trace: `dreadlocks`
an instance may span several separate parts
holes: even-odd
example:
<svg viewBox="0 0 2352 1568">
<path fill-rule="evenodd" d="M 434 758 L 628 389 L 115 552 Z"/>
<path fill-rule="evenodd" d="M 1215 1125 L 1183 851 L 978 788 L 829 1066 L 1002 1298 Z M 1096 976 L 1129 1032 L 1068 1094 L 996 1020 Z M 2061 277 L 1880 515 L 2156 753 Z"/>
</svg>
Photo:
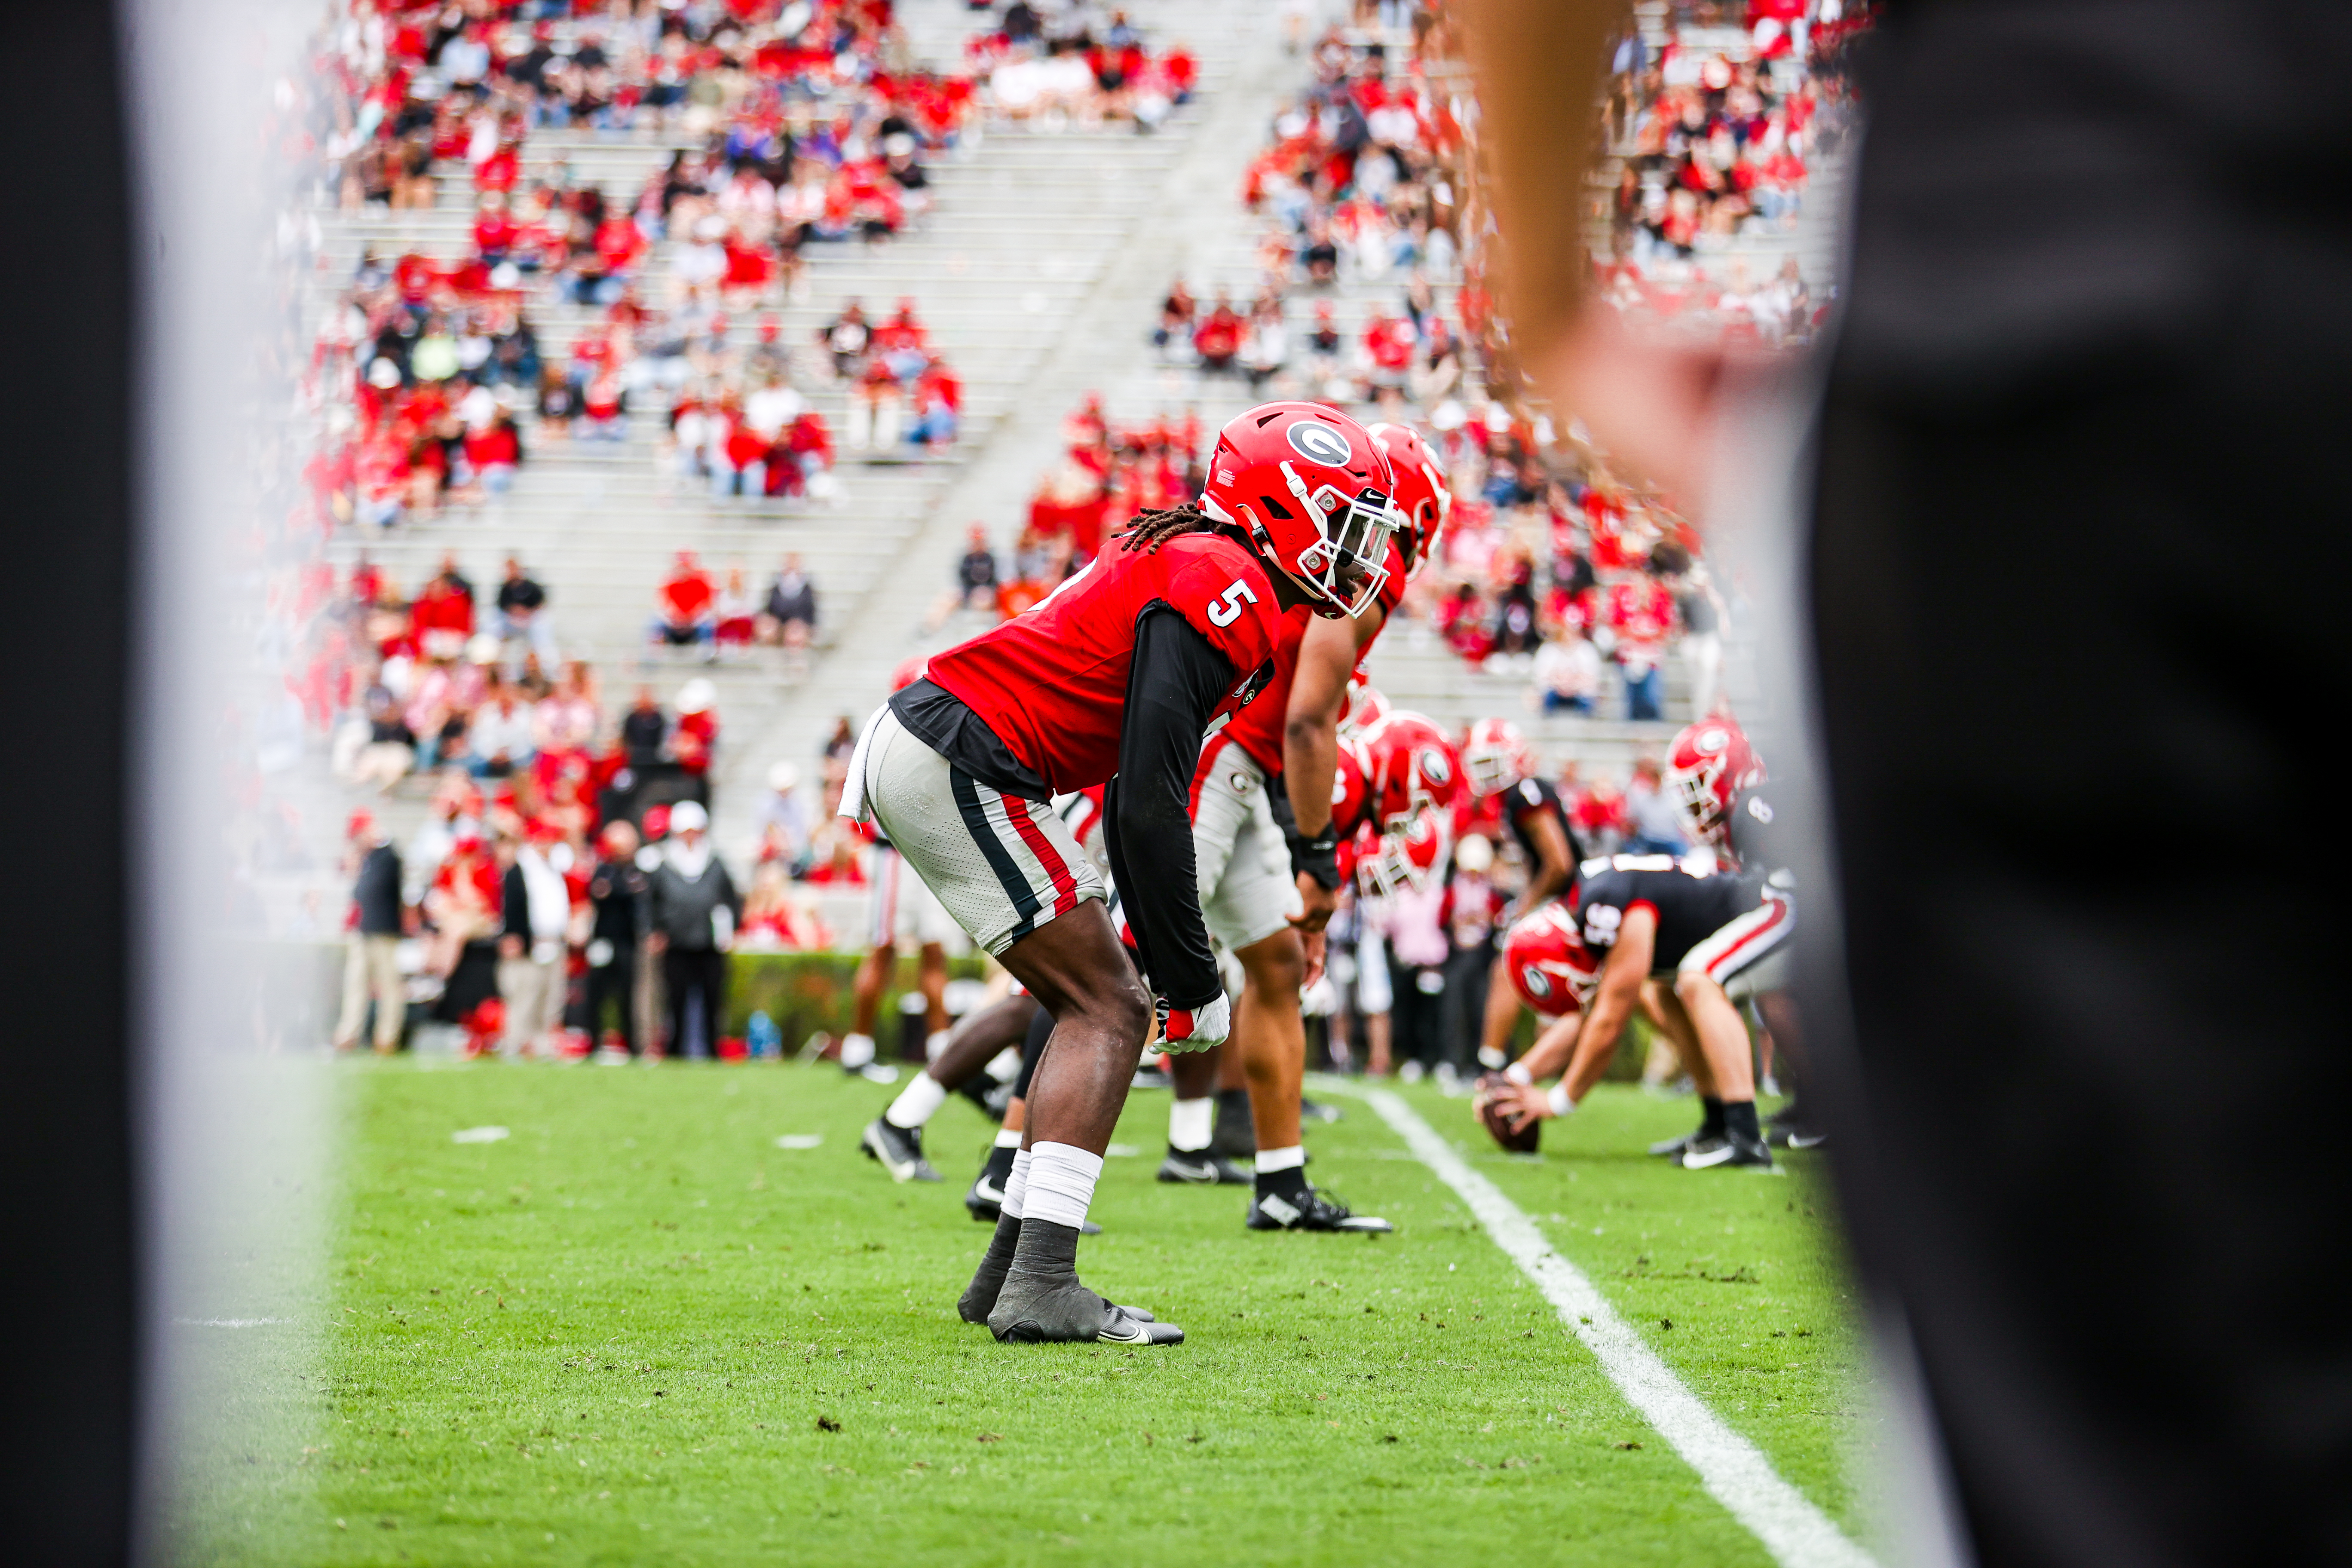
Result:
<svg viewBox="0 0 2352 1568">
<path fill-rule="evenodd" d="M 1154 553 L 1169 539 L 1190 533 L 1220 533 L 1249 548 L 1250 541 L 1238 526 L 1212 518 L 1189 502 L 1176 507 L 1139 512 L 1122 537 L 1124 550 Z"/>
</svg>

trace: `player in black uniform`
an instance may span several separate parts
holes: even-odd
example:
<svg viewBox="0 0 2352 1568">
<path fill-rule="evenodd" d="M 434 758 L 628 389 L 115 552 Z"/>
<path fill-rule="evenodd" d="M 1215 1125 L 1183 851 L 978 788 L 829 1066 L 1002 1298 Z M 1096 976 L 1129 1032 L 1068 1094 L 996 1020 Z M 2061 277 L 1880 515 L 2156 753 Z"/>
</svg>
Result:
<svg viewBox="0 0 2352 1568">
<path fill-rule="evenodd" d="M 1585 864 L 1574 904 L 1584 946 L 1603 954 L 1597 987 L 1582 1016 L 1569 1077 L 1590 1082 L 1613 1053 L 1626 1021 L 1639 1003 L 1644 980 L 1664 978 L 1683 1008 L 1716 1089 L 1697 1132 L 1658 1148 L 1691 1170 L 1726 1163 L 1769 1168 L 1772 1159 L 1756 1117 L 1752 1060 L 1747 1027 L 1733 996 L 1748 994 L 1782 952 L 1794 919 L 1790 900 L 1758 879 L 1729 872 L 1694 877 L 1669 856 L 1622 856 Z M 1529 1089 L 1526 1108 L 1539 1116 L 1556 1113 Z"/>
<path fill-rule="evenodd" d="M 1521 732 L 1510 721 L 1488 718 L 1471 726 L 1461 752 L 1465 773 L 1474 792 L 1481 797 L 1499 796 L 1501 814 L 1522 851 L 1528 881 L 1522 894 L 1496 923 L 1504 931 L 1549 900 L 1571 894 L 1583 855 L 1555 788 L 1533 773 Z M 1499 951 L 1489 986 L 1478 1056 L 1482 1067 L 1501 1067 L 1520 1010 Z"/>
</svg>

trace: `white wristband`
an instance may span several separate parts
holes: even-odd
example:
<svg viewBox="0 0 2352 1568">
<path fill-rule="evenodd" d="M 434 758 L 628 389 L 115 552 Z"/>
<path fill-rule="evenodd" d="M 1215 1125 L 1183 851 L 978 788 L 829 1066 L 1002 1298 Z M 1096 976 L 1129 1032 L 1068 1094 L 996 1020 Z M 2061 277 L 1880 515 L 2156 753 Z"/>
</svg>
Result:
<svg viewBox="0 0 2352 1568">
<path fill-rule="evenodd" d="M 1523 1061 L 1515 1061 L 1508 1065 L 1503 1074 L 1509 1081 L 1523 1087 L 1531 1087 L 1533 1082 L 1532 1076 Z"/>
<path fill-rule="evenodd" d="M 1547 1096 L 1548 1104 L 1555 1117 L 1562 1117 L 1576 1110 L 1576 1102 L 1569 1097 L 1566 1084 L 1563 1080 L 1555 1084 Z"/>
</svg>

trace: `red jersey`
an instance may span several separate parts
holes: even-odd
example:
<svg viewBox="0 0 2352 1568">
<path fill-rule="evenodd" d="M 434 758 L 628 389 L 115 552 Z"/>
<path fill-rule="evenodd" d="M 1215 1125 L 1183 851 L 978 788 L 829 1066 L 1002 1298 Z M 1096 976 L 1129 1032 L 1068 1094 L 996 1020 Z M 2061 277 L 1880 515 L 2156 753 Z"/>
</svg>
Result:
<svg viewBox="0 0 2352 1568">
<path fill-rule="evenodd" d="M 1278 641 L 1281 610 L 1265 568 L 1252 551 L 1222 534 L 1192 533 L 1170 538 L 1155 552 L 1107 548 L 1083 571 L 1028 611 L 930 660 L 927 678 L 969 707 L 1021 762 L 1060 795 L 1104 784 L 1117 773 L 1137 623 L 1145 609 L 1157 602 L 1174 610 L 1231 663 L 1236 682 L 1216 712 L 1225 719 L 1255 693 Z"/>
<path fill-rule="evenodd" d="M 1289 700 L 1305 634 L 1314 614 L 1303 606 L 1279 617 L 1272 673 L 1262 694 L 1237 713 L 1223 734 L 1256 762 L 1268 778 L 1276 777 L 1285 770 L 1284 741 Z M 1408 578 L 1401 551 L 1391 540 L 1387 562 L 1389 572 L 1376 600 L 1383 613 L 1382 631 L 1401 602 Z M 1372 643 L 1368 641 L 1358 660 L 1369 656 Z M 1202 767 L 1209 765 L 1209 753 L 1204 751 Z"/>
</svg>

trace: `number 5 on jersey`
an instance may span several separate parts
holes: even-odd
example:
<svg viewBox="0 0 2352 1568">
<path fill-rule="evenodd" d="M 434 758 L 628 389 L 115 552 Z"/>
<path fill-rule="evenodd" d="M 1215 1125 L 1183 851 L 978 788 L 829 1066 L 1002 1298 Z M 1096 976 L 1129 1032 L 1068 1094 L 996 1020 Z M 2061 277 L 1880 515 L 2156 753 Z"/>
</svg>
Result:
<svg viewBox="0 0 2352 1568">
<path fill-rule="evenodd" d="M 1232 626 L 1241 616 L 1243 602 L 1255 604 L 1259 602 L 1257 595 L 1243 580 L 1235 579 L 1220 598 L 1212 602 L 1206 606 L 1205 613 L 1211 623 L 1221 628 Z"/>
</svg>

